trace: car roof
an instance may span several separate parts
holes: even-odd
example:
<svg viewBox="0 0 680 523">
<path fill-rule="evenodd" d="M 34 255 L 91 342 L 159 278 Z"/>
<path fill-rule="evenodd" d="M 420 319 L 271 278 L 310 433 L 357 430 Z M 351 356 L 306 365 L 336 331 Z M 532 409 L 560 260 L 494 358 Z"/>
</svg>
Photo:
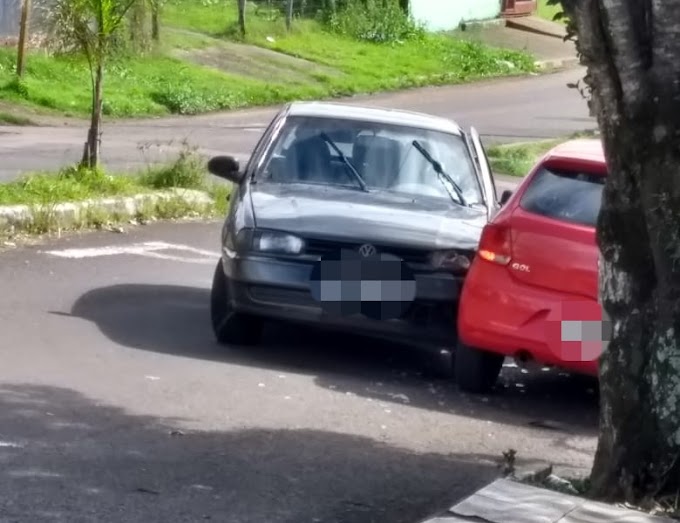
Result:
<svg viewBox="0 0 680 523">
<path fill-rule="evenodd" d="M 569 161 L 572 160 L 585 160 L 606 166 L 606 161 L 601 140 L 598 138 L 582 138 L 569 140 L 556 146 L 549 151 L 544 158 L 544 161 L 556 159 Z"/>
<path fill-rule="evenodd" d="M 461 135 L 462 131 L 461 127 L 453 120 L 424 113 L 388 108 L 343 103 L 314 101 L 312 102 L 291 102 L 287 108 L 287 114 L 291 116 L 300 116 L 343 119 L 348 119 L 378 123 L 401 125 Z"/>
</svg>

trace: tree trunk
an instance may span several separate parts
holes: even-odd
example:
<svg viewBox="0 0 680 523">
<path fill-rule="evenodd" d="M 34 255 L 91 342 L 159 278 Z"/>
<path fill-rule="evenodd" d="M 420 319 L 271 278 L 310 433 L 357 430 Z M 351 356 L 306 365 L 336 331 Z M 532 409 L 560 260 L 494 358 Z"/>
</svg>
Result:
<svg viewBox="0 0 680 523">
<path fill-rule="evenodd" d="M 592 89 L 592 106 L 597 117 L 610 174 L 605 187 L 596 235 L 601 253 L 600 274 L 600 295 L 604 312 L 611 323 L 613 336 L 600 357 L 600 433 L 591 479 L 593 497 L 642 504 L 659 495 L 676 494 L 680 487 L 680 152 L 677 141 L 680 134 L 680 68 L 680 7 L 677 2 L 660 3 L 649 0 L 563 0 L 563 6 L 578 34 L 577 48 L 588 71 L 586 81 Z"/>
<path fill-rule="evenodd" d="M 88 133 L 88 137 L 83 158 L 81 164 L 90 168 L 95 168 L 99 166 L 100 156 L 100 142 L 103 98 L 102 94 L 103 84 L 103 65 L 100 61 L 96 68 L 93 96 L 93 102 L 91 116 L 91 124 Z"/>
<path fill-rule="evenodd" d="M 152 5 L 151 21 L 152 29 L 152 40 L 156 42 L 160 40 L 159 15 L 159 5 L 158 0 L 153 0 Z"/>
<path fill-rule="evenodd" d="M 23 0 L 20 21 L 20 28 L 17 53 L 17 62 L 16 73 L 18 78 L 22 78 L 24 74 L 25 64 L 26 40 L 28 35 L 31 6 L 31 0 Z"/>
<path fill-rule="evenodd" d="M 291 29 L 293 13 L 294 4 L 294 0 L 287 0 L 286 22 L 286 27 L 289 32 Z"/>
<path fill-rule="evenodd" d="M 238 0 L 238 24 L 240 33 L 243 38 L 246 34 L 246 0 Z"/>
</svg>

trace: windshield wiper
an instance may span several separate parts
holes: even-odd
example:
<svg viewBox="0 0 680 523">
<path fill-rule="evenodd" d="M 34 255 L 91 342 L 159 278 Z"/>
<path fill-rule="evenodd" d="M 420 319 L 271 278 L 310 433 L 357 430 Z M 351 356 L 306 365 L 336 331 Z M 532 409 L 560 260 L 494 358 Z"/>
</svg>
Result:
<svg viewBox="0 0 680 523">
<path fill-rule="evenodd" d="M 334 142 L 326 133 L 321 133 L 320 135 L 322 139 L 328 143 L 336 152 L 340 158 L 350 170 L 363 191 L 368 192 L 367 186 L 363 178 L 359 173 L 354 166 L 347 157 L 343 154 L 341 150 Z"/>
<path fill-rule="evenodd" d="M 433 167 L 437 174 L 444 177 L 448 183 L 450 183 L 455 191 L 461 205 L 465 206 L 469 206 L 463 195 L 462 190 L 458 184 L 444 171 L 440 163 L 434 159 L 418 140 L 413 140 L 412 144 L 418 151 Z"/>
</svg>

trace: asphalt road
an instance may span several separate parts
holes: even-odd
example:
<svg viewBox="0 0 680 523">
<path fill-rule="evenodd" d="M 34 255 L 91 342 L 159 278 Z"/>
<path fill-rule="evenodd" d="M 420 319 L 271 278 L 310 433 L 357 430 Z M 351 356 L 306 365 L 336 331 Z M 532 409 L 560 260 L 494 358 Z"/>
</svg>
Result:
<svg viewBox="0 0 680 523">
<path fill-rule="evenodd" d="M 552 373 L 527 374 L 508 366 L 502 372 L 503 389 L 485 398 L 462 395 L 451 381 L 431 379 L 422 356 L 405 347 L 290 327 L 270 326 L 261 348 L 227 350 L 216 345 L 209 330 L 208 294 L 219 243 L 219 223 L 165 223 L 128 229 L 124 234 L 99 232 L 7 248 L 0 254 L 0 523 L 85 522 L 167 523 L 204 521 L 268 523 L 413 523 L 475 491 L 497 476 L 500 453 L 514 447 L 520 466 L 552 462 L 560 474 L 585 473 L 590 465 L 596 437 L 597 400 L 592 382 Z M 487 133 L 551 135 L 584 128 L 570 91 L 556 89 L 570 77 L 568 73 L 537 79 L 539 86 L 553 85 L 555 102 L 523 80 L 502 84 L 425 91 L 431 95 L 401 94 L 378 98 L 375 103 L 457 112 Z M 224 152 L 246 151 L 256 135 L 227 125 L 249 126 L 266 121 L 267 111 L 191 119 L 126 125 L 107 128 L 109 158 L 121 160 L 145 134 L 165 138 L 189 133 L 207 149 Z M 19 129 L 23 139 L 1 137 L 3 175 L 14 176 L 6 161 L 29 168 L 49 163 L 69 144 L 68 131 Z M 529 115 L 530 100 L 544 101 L 545 121 Z M 517 107 L 503 102 L 503 92 L 525 99 Z"/>
<path fill-rule="evenodd" d="M 595 442 L 597 401 L 592 383 L 554 373 L 525 374 L 510 366 L 503 371 L 504 390 L 487 397 L 470 397 L 459 393 L 451 381 L 430 378 L 424 358 L 407 348 L 344 336 L 271 326 L 261 348 L 225 350 L 213 342 L 208 319 L 208 295 L 212 272 L 217 259 L 219 223 L 166 223 L 131 229 L 122 234 L 100 232 L 9 249 L 0 254 L 0 512 L 0 522 L 186 522 L 206 519 L 229 522 L 412 523 L 485 485 L 498 474 L 496 463 L 503 451 L 514 447 L 520 464 L 551 462 L 563 473 L 583 473 L 590 465 Z"/>
<path fill-rule="evenodd" d="M 487 143 L 563 136 L 569 133 L 595 128 L 595 121 L 589 117 L 586 103 L 578 92 L 566 86 L 584 76 L 584 69 L 576 69 L 541 76 L 489 81 L 476 84 L 430 88 L 351 99 L 346 101 L 421 111 L 453 118 L 466 128 L 474 124 Z M 247 156 L 265 126 L 275 113 L 276 107 L 193 117 L 179 117 L 120 122 L 104 125 L 102 160 L 113 170 L 135 169 L 159 160 L 172 158 L 185 142 L 207 154 L 233 154 L 240 158 Z M 0 181 L 11 179 L 24 171 L 50 170 L 79 160 L 86 135 L 84 124 L 55 127 L 0 127 Z"/>
</svg>

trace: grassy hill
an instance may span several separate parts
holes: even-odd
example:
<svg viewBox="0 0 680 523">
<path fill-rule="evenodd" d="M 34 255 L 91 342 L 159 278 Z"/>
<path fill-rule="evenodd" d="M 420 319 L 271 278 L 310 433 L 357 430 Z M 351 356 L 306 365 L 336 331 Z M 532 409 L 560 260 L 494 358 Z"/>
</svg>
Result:
<svg viewBox="0 0 680 523">
<path fill-rule="evenodd" d="M 144 53 L 124 52 L 111 61 L 106 71 L 104 112 L 109 117 L 135 117 L 171 114 L 191 114 L 280 103 L 294 99 L 314 99 L 431 85 L 466 82 L 485 78 L 525 73 L 533 70 L 533 58 L 522 52 L 491 48 L 443 34 L 428 34 L 407 24 L 401 38 L 388 38 L 378 43 L 362 13 L 346 13 L 330 22 L 317 17 L 295 18 L 291 31 L 287 32 L 282 14 L 272 9 L 258 9 L 249 4 L 246 36 L 241 38 L 236 28 L 237 10 L 234 0 L 170 0 L 162 7 L 160 43 Z M 88 113 L 90 101 L 90 78 L 84 59 L 74 56 L 58 56 L 40 49 L 29 53 L 25 78 L 18 82 L 14 75 L 15 49 L 0 47 L 0 101 L 4 106 L 23 107 L 55 115 L 83 117 Z"/>
</svg>

